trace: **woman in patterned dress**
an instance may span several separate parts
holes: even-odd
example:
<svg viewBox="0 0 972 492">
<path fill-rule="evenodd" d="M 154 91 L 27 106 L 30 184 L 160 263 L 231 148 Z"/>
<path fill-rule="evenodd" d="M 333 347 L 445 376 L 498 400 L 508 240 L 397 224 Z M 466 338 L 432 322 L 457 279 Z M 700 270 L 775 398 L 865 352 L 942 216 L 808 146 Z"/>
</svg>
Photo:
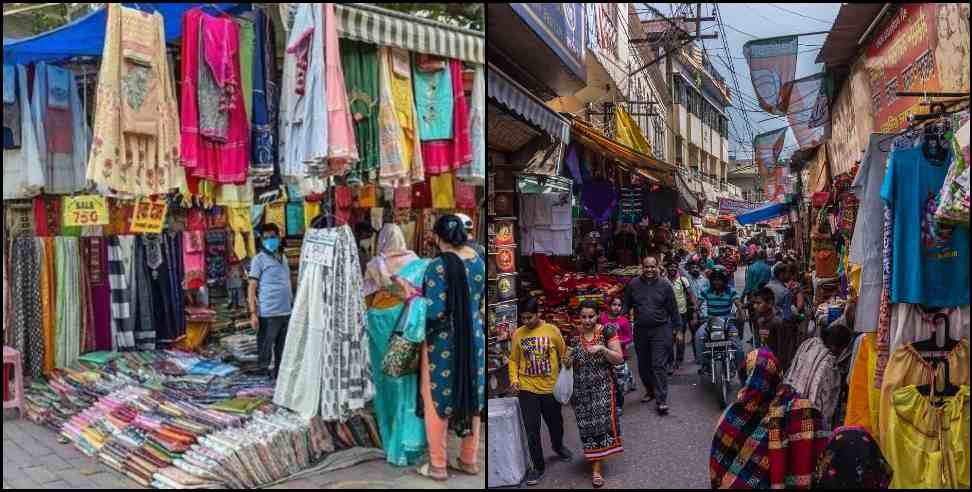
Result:
<svg viewBox="0 0 972 492">
<path fill-rule="evenodd" d="M 447 480 L 446 436 L 450 429 L 463 439 L 461 454 L 456 462 L 448 463 L 448 467 L 460 473 L 476 476 L 480 473 L 477 462 L 480 437 L 480 416 L 485 407 L 485 333 L 480 309 L 486 277 L 484 260 L 467 243 L 468 239 L 462 221 L 454 215 L 445 215 L 438 220 L 433 228 L 441 254 L 430 263 L 425 276 L 425 295 L 430 301 L 427 313 L 427 328 L 419 375 L 421 403 L 417 410 L 425 419 L 429 446 L 430 462 L 420 466 L 417 471 L 420 475 L 440 481 Z"/>
<path fill-rule="evenodd" d="M 596 488 L 604 485 L 601 462 L 609 456 L 623 452 L 618 401 L 622 397 L 618 392 L 613 370 L 615 365 L 623 362 L 623 354 L 618 336 L 613 327 L 606 328 L 597 322 L 598 309 L 594 301 L 584 301 L 581 305 L 582 326 L 572 342 L 568 363 L 574 368 L 574 384 L 572 402 L 586 459 L 592 463 L 592 483 Z"/>
</svg>

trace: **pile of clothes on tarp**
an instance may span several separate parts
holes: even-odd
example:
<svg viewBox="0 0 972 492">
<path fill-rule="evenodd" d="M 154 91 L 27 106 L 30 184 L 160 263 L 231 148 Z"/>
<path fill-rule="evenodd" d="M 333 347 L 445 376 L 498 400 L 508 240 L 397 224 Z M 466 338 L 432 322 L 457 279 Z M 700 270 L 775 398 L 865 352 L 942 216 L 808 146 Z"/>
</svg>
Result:
<svg viewBox="0 0 972 492">
<path fill-rule="evenodd" d="M 284 479 L 315 464 L 330 453 L 355 448 L 381 448 L 376 419 L 369 411 L 358 411 L 346 422 L 324 422 L 319 416 L 309 420 L 271 403 L 274 384 L 267 378 L 243 374 L 228 365 L 177 351 L 128 353 L 97 353 L 82 357 L 80 369 L 57 369 L 47 384 L 35 384 L 28 390 L 26 415 L 30 420 L 58 431 L 63 443 L 70 443 L 89 456 L 95 456 L 106 465 L 142 485 L 163 489 L 206 488 L 254 488 Z"/>
</svg>

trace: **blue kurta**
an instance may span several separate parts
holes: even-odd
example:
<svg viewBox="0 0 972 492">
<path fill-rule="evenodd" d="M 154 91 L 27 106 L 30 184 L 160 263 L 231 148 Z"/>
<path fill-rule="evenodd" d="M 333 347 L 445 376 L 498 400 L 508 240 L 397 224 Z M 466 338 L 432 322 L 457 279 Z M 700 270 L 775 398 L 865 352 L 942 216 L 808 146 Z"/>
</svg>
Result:
<svg viewBox="0 0 972 492">
<path fill-rule="evenodd" d="M 437 413 L 442 418 L 450 418 L 453 412 L 452 406 L 453 368 L 453 338 L 449 330 L 442 326 L 445 319 L 447 292 L 444 263 L 437 257 L 430 265 L 426 273 L 425 282 L 425 296 L 431 301 L 427 312 L 428 324 L 426 341 L 430 348 L 429 359 L 431 375 L 431 390 Z M 470 291 L 469 296 L 469 309 L 471 313 L 474 345 L 473 355 L 476 365 L 475 375 L 478 392 L 478 414 L 485 408 L 485 337 L 483 321 L 480 309 L 485 283 L 485 263 L 478 255 L 471 259 L 464 259 Z"/>
</svg>

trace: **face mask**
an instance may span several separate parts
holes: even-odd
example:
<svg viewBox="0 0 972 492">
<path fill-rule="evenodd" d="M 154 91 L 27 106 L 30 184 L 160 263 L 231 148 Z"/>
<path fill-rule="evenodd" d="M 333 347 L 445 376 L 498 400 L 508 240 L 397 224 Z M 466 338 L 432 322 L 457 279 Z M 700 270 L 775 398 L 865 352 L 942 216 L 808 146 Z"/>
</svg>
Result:
<svg viewBox="0 0 972 492">
<path fill-rule="evenodd" d="M 277 250 L 280 244 L 280 239 L 276 237 L 263 239 L 263 246 L 268 252 L 273 253 Z"/>
</svg>

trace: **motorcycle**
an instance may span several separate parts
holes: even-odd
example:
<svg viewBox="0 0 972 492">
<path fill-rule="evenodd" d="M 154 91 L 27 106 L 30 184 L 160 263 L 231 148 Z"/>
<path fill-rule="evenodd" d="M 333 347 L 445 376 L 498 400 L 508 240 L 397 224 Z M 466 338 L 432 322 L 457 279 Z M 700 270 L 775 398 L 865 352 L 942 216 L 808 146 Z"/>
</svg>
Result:
<svg viewBox="0 0 972 492">
<path fill-rule="evenodd" d="M 739 336 L 735 318 L 711 317 L 704 322 L 707 324 L 706 337 L 704 341 L 704 354 L 709 357 L 709 375 L 702 373 L 703 383 L 707 380 L 717 388 L 721 408 L 725 408 L 730 402 L 732 388 L 734 384 L 736 364 L 736 345 Z"/>
</svg>

